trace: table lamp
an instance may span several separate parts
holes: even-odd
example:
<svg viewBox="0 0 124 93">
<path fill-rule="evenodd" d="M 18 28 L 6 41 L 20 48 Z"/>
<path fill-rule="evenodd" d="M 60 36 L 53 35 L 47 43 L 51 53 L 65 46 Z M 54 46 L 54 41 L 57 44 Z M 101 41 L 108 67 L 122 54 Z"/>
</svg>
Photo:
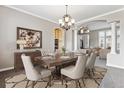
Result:
<svg viewBox="0 0 124 93">
<path fill-rule="evenodd" d="M 24 44 L 25 46 L 26 42 L 25 40 L 18 40 L 16 41 L 18 45 L 19 44 L 20 49 L 24 49 Z"/>
</svg>

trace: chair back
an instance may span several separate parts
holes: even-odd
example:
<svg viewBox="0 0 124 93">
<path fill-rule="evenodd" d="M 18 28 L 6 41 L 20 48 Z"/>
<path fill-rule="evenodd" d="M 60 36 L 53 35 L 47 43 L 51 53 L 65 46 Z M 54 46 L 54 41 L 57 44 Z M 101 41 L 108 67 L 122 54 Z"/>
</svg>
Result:
<svg viewBox="0 0 124 93">
<path fill-rule="evenodd" d="M 40 72 L 37 71 L 34 67 L 31 61 L 31 60 L 30 56 L 25 56 L 27 55 L 23 54 L 21 56 L 24 67 L 27 78 L 27 79 L 35 81 L 39 79 L 40 79 L 41 75 Z"/>
<path fill-rule="evenodd" d="M 86 63 L 86 68 L 90 69 L 94 68 L 94 65 L 96 60 L 96 56 L 97 56 L 95 52 L 92 52 Z"/>
<path fill-rule="evenodd" d="M 83 55 L 85 54 L 81 55 L 83 54 L 79 55 L 78 54 L 78 58 L 74 69 L 75 77 L 75 78 L 79 79 L 79 78 L 83 77 L 83 76 L 85 69 L 87 59 L 88 55 Z"/>
</svg>

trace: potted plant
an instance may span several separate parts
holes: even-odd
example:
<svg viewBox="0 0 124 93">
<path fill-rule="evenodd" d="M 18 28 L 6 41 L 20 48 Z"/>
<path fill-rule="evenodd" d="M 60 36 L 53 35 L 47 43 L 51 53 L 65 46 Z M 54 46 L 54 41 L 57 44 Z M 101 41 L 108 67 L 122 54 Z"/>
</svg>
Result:
<svg viewBox="0 0 124 93">
<path fill-rule="evenodd" d="M 62 48 L 62 52 L 64 56 L 66 51 L 66 50 L 63 46 Z"/>
</svg>

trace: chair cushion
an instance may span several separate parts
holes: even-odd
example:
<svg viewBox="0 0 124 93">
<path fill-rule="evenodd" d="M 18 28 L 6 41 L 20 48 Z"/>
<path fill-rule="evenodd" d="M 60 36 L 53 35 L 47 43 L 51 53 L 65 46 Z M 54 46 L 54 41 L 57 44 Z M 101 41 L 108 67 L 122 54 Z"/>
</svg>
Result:
<svg viewBox="0 0 124 93">
<path fill-rule="evenodd" d="M 47 77 L 51 75 L 51 71 L 47 69 L 39 67 L 35 67 L 36 70 L 41 74 L 41 78 L 43 78 Z"/>
<path fill-rule="evenodd" d="M 72 72 L 74 71 L 74 67 L 76 66 L 69 66 L 67 67 L 66 67 L 62 69 L 61 70 L 61 74 L 69 77 L 73 79 L 75 78 L 73 77 Z"/>
<path fill-rule="evenodd" d="M 47 69 L 42 69 L 40 73 L 41 73 L 41 78 L 43 78 L 47 77 L 51 75 L 51 71 Z"/>
</svg>

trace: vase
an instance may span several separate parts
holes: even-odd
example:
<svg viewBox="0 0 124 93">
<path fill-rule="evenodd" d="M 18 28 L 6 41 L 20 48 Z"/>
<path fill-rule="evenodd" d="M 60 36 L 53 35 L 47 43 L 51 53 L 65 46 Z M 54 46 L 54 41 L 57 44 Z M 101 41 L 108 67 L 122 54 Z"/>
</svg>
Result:
<svg viewBox="0 0 124 93">
<path fill-rule="evenodd" d="M 65 51 L 62 52 L 63 56 L 65 56 Z"/>
</svg>

